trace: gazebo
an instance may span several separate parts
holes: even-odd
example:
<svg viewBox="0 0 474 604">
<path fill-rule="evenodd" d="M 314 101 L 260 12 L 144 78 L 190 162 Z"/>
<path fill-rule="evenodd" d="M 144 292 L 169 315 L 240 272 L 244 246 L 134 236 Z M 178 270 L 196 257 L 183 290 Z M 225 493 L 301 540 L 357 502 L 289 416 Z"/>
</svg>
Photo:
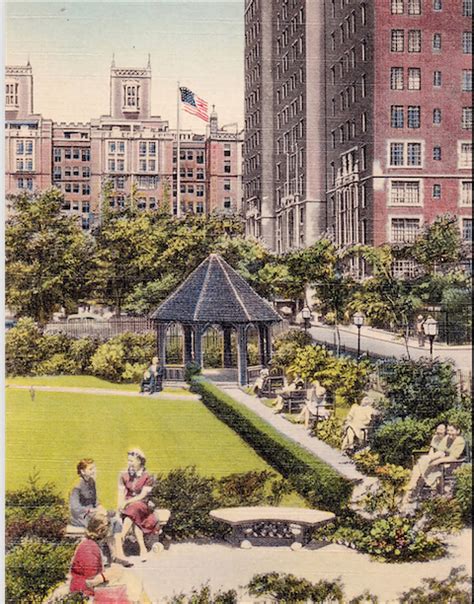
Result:
<svg viewBox="0 0 474 604">
<path fill-rule="evenodd" d="M 223 258 L 216 254 L 212 254 L 199 265 L 175 291 L 152 313 L 151 318 L 156 327 L 158 355 L 163 369 L 166 365 L 166 332 L 171 324 L 181 324 L 184 336 L 183 357 L 184 365 L 192 361 L 203 368 L 203 353 L 202 338 L 207 329 L 213 326 L 219 326 L 223 333 L 223 367 L 232 367 L 232 330 L 236 330 L 238 357 L 238 383 L 243 386 L 247 384 L 247 353 L 248 329 L 253 326 L 258 332 L 260 364 L 265 367 L 271 359 L 271 326 L 281 320 L 271 305 L 257 294 L 250 286 Z"/>
</svg>

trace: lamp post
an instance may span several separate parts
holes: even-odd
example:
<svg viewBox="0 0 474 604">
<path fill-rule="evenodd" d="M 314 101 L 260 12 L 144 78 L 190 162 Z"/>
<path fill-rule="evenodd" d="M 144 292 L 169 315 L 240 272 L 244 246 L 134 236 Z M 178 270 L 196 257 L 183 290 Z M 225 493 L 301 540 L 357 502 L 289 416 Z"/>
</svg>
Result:
<svg viewBox="0 0 474 604">
<path fill-rule="evenodd" d="M 301 316 L 302 316 L 305 333 L 307 334 L 309 326 L 310 326 L 310 322 L 312 315 L 310 308 L 308 306 L 304 306 L 301 312 Z"/>
<path fill-rule="evenodd" d="M 364 319 L 365 319 L 364 315 L 360 312 L 356 312 L 353 316 L 353 324 L 357 327 L 358 331 L 357 352 L 357 359 L 359 360 L 361 353 L 361 328 L 364 323 Z"/>
<path fill-rule="evenodd" d="M 438 322 L 430 315 L 425 321 L 423 325 L 423 329 L 426 335 L 429 339 L 430 345 L 430 353 L 431 361 L 433 358 L 433 344 L 434 340 L 438 333 Z"/>
</svg>

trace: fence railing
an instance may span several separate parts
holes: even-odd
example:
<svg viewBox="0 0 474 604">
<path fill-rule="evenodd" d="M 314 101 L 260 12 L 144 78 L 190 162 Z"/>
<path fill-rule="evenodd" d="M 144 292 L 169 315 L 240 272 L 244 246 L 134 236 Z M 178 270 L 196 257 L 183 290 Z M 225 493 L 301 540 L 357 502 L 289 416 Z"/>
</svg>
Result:
<svg viewBox="0 0 474 604">
<path fill-rule="evenodd" d="M 75 322 L 71 321 L 63 321 L 48 323 L 44 328 L 44 333 L 48 335 L 57 334 L 63 334 L 72 338 L 81 338 L 90 337 L 105 340 L 126 332 L 139 333 L 154 333 L 154 327 L 152 321 L 146 317 L 128 317 L 106 320 L 88 320 Z"/>
</svg>

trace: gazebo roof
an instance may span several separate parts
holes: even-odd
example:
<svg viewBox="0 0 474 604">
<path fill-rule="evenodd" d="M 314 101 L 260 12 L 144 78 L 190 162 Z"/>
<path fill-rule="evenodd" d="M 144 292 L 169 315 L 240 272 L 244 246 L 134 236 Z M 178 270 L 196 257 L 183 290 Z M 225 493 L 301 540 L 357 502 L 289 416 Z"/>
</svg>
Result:
<svg viewBox="0 0 474 604">
<path fill-rule="evenodd" d="M 281 321 L 280 317 L 273 309 L 270 304 L 258 295 L 244 279 L 217 254 L 212 254 L 199 265 L 188 277 L 152 314 L 151 318 L 158 322 L 166 322 L 177 321 L 183 323 L 251 323 L 264 322 L 271 323 Z"/>
</svg>

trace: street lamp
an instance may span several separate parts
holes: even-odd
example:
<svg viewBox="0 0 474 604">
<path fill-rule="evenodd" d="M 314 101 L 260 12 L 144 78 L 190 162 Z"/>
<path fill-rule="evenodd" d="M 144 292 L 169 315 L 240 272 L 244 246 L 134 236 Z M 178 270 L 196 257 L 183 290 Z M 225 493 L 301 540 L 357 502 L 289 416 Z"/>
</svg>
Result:
<svg viewBox="0 0 474 604">
<path fill-rule="evenodd" d="M 310 325 L 310 322 L 312 315 L 310 308 L 306 306 L 302 308 L 301 314 L 303 321 L 305 332 L 306 334 Z"/>
<path fill-rule="evenodd" d="M 430 356 L 433 360 L 433 344 L 434 340 L 438 333 L 438 323 L 431 315 L 423 322 L 423 328 L 425 335 L 429 338 L 430 346 Z"/>
<path fill-rule="evenodd" d="M 356 312 L 353 316 L 353 324 L 357 327 L 358 331 L 357 355 L 357 359 L 359 359 L 361 354 L 361 328 L 364 323 L 365 318 L 363 314 L 360 312 Z"/>
</svg>

